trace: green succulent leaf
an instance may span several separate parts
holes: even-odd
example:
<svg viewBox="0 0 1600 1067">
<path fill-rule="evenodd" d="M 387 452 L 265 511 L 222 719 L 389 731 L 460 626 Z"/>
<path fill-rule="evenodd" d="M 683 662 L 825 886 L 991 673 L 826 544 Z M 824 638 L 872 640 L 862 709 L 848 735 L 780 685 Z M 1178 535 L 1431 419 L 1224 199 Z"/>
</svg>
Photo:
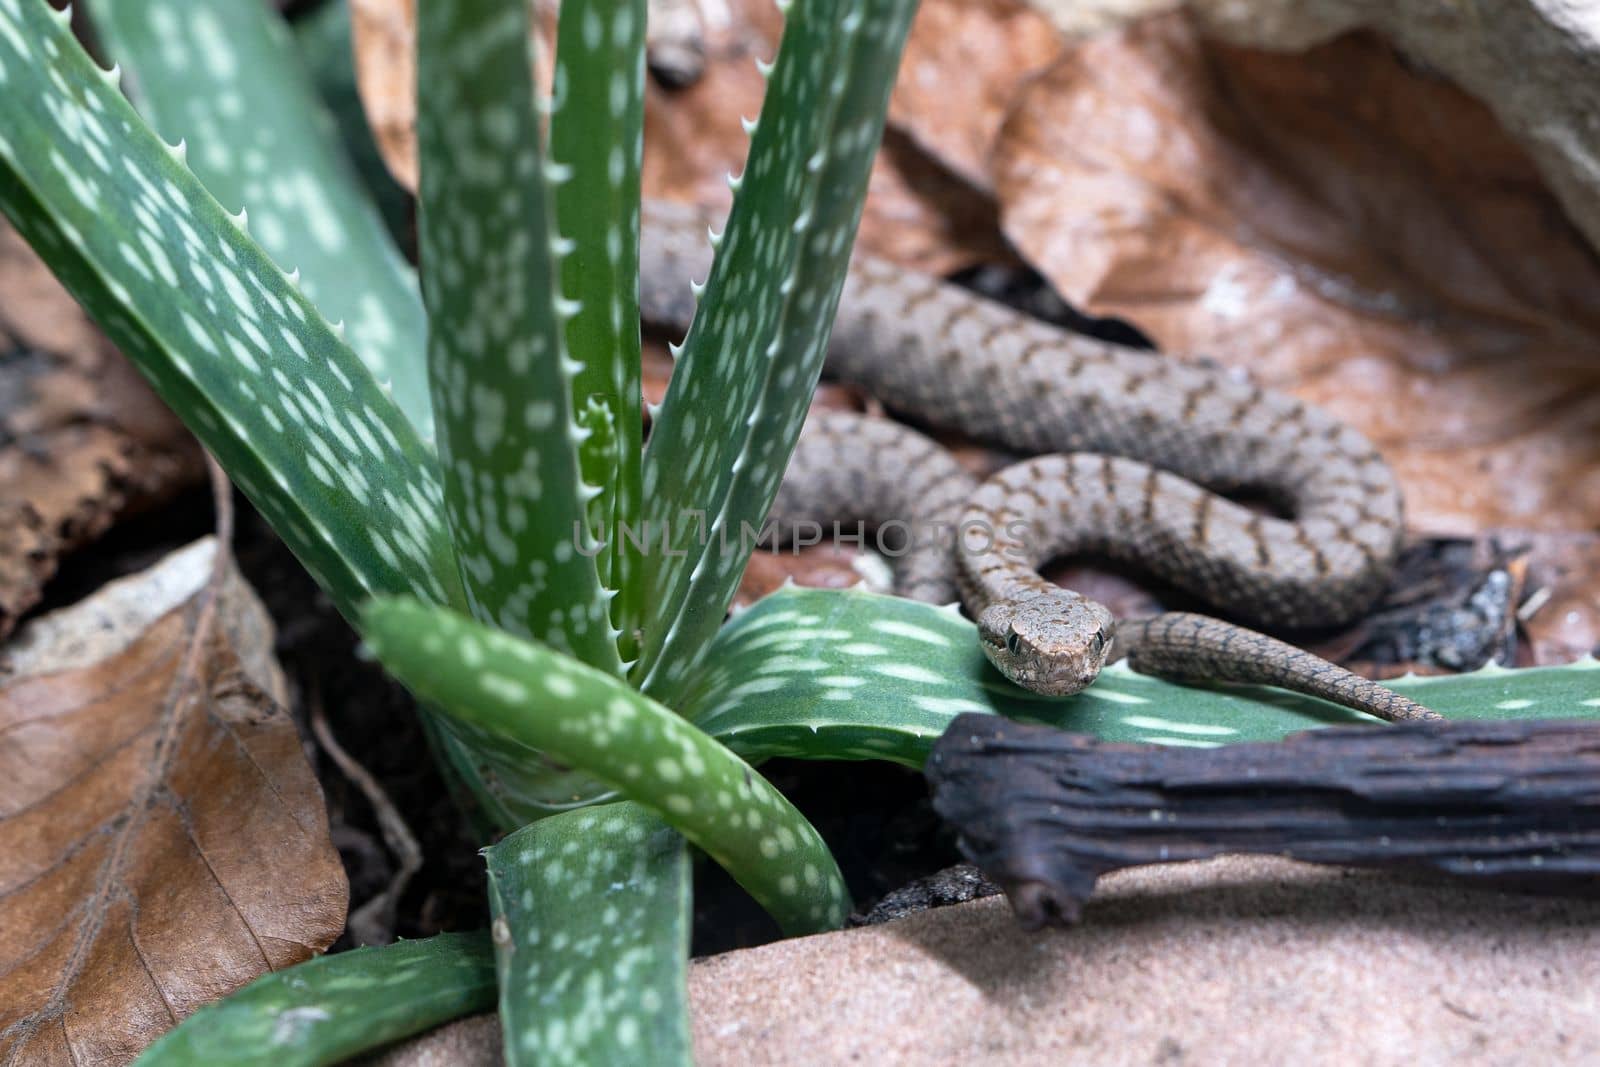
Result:
<svg viewBox="0 0 1600 1067">
<path fill-rule="evenodd" d="M 817 0 L 791 8 L 747 162 L 706 289 L 649 441 L 643 468 L 646 528 L 655 542 L 669 537 L 672 550 L 647 552 L 641 655 L 632 672 L 642 690 L 673 704 L 720 624 L 754 542 L 745 532 L 764 521 L 801 428 L 820 369 L 904 38 L 915 7 L 913 0 Z"/>
<path fill-rule="evenodd" d="M 592 527 L 605 543 L 597 561 L 609 587 L 619 591 L 612 618 L 635 616 L 640 552 L 614 533 L 620 523 L 637 524 L 640 502 L 642 428 L 638 291 L 640 173 L 643 139 L 645 1 L 565 0 L 560 9 L 550 122 L 550 158 L 567 179 L 555 189 L 557 228 L 571 248 L 561 266 L 561 289 L 578 310 L 566 324 L 567 349 L 581 366 L 572 382 L 575 408 L 603 404 L 616 431 L 615 453 L 609 468 L 585 480 L 604 489 L 591 504 Z"/>
<path fill-rule="evenodd" d="M 783 796 L 745 762 L 674 713 L 626 686 L 621 680 L 531 642 L 485 627 L 459 614 L 406 599 L 386 598 L 373 601 L 363 612 L 361 629 L 370 647 L 390 671 L 417 696 L 439 708 L 481 746 L 540 751 L 599 780 L 627 799 L 647 806 L 721 865 L 791 934 L 836 928 L 849 910 L 848 895 L 833 858 L 815 830 Z"/>
<path fill-rule="evenodd" d="M 360 96 L 354 64 L 352 18 L 347 0 L 331 0 L 299 16 L 291 24 L 297 51 L 335 126 L 335 139 L 354 168 L 363 187 L 374 202 L 395 246 L 404 250 L 414 245 L 411 194 L 397 183 L 388 170 L 377 145 Z M 425 342 L 418 341 L 418 366 L 425 369 Z M 431 403 L 422 405 L 431 423 Z M 416 293 L 416 304 L 421 307 L 420 292 Z M 425 370 L 421 378 L 426 386 Z"/>
<path fill-rule="evenodd" d="M 526 0 L 424 0 L 418 12 L 419 115 L 421 256 L 429 326 L 428 355 L 448 518 L 473 616 L 540 641 L 614 674 L 622 669 L 609 612 L 610 595 L 597 569 L 595 539 L 587 524 L 586 502 L 598 492 L 581 478 L 579 449 L 583 435 L 572 400 L 572 384 L 581 367 L 566 355 L 564 324 L 575 309 L 558 295 L 558 237 L 551 224 L 551 191 L 534 97 Z"/>
<path fill-rule="evenodd" d="M 459 602 L 452 548 L 439 514 L 442 497 L 433 462 L 411 425 L 311 302 L 223 209 L 173 150 L 152 133 L 118 91 L 113 77 L 100 70 L 80 48 L 61 15 L 39 0 L 0 0 L 0 206 L 62 281 L 212 452 L 343 610 L 376 593 L 411 593 L 435 602 Z"/>
<path fill-rule="evenodd" d="M 253 238 L 284 269 L 298 269 L 301 289 L 330 320 L 344 322 L 346 340 L 379 382 L 392 382 L 393 399 L 425 441 L 432 437 L 433 415 L 428 394 L 425 355 L 426 322 L 414 274 L 398 252 L 334 138 L 332 121 L 305 73 L 281 18 L 264 3 L 235 0 L 94 0 L 88 7 L 105 48 L 127 73 L 125 85 L 152 126 L 170 142 L 186 141 L 189 165 L 215 198 L 232 210 L 246 209 Z"/>
<path fill-rule="evenodd" d="M 1279 739 L 1292 732 L 1321 726 L 1378 720 L 1317 699 L 1259 686 L 1182 687 L 1133 672 L 1121 663 L 1107 669 L 1087 691 L 1072 697 L 1045 697 L 1017 688 L 992 668 L 980 651 L 975 627 L 954 610 L 856 590 L 836 591 L 789 587 L 761 601 L 725 626 L 681 710 L 691 721 L 754 764 L 775 756 L 821 759 L 883 759 L 920 769 L 933 743 L 960 712 L 991 712 L 1090 733 L 1109 741 L 1203 746 Z M 1510 671 L 1492 668 L 1460 676 L 1400 679 L 1388 684 L 1451 718 L 1600 717 L 1600 664 L 1590 659 L 1568 667 Z"/>
<path fill-rule="evenodd" d="M 690 922 L 691 881 L 685 841 L 645 807 L 619 802 L 546 818 L 486 849 L 506 1060 L 508 1064 L 692 1063 L 685 986 Z"/>
<path fill-rule="evenodd" d="M 204 1006 L 151 1046 L 136 1060 L 138 1067 L 314 1067 L 335 1064 L 470 1013 L 491 1010 L 495 1005 L 496 978 L 489 936 L 478 934 L 450 934 L 316 958 L 288 969 L 262 976 L 231 996 Z"/>
<path fill-rule="evenodd" d="M 0 137 L 21 153 L 0 146 L 0 202 L 77 296 L 215 455 L 347 616 L 371 593 L 409 592 L 442 602 L 464 603 L 446 528 L 436 462 L 407 419 L 316 309 L 138 117 L 41 3 L 0 3 L 0 24 L 21 28 L 0 41 L 6 107 L 0 109 Z M 224 34 L 251 4 L 184 7 L 197 26 L 175 54 L 139 21 L 145 13 L 164 31 L 173 6 L 114 1 L 107 7 L 125 32 L 109 35 L 151 100 L 166 100 L 180 127 L 192 117 L 169 61 L 180 62 L 188 79 L 213 78 L 208 96 L 240 96 L 245 110 L 276 130 L 275 158 L 303 163 L 302 177 L 335 182 L 323 194 L 331 204 L 355 198 L 342 172 L 316 148 L 315 107 L 304 110 L 310 148 L 294 148 L 296 102 L 307 98 L 303 72 L 281 46 Z M 569 784 L 531 760 L 508 766 L 498 753 L 467 752 L 448 732 L 448 723 L 425 722 L 448 767 L 499 825 L 517 825 Z M 369 243 L 344 274 L 385 270 L 384 237 L 353 222 L 345 237 Z M 206 126 L 231 160 L 249 157 L 250 123 L 219 121 Z M 207 50 L 219 34 L 225 47 L 267 49 L 259 67 L 236 52 L 221 58 Z M 321 269 L 339 279 L 337 258 L 319 257 Z M 390 284 L 391 296 L 417 302 L 415 292 Z M 28 49 L 24 63 L 6 53 L 13 46 Z M 280 212 L 284 227 L 298 226 L 293 211 Z"/>
</svg>

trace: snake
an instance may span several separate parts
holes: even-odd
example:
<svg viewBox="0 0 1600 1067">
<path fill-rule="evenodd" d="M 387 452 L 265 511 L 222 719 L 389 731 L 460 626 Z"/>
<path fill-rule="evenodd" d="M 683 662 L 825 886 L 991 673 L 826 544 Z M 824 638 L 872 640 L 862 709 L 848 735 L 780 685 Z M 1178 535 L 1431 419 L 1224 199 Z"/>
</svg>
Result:
<svg viewBox="0 0 1600 1067">
<path fill-rule="evenodd" d="M 895 593 L 935 604 L 959 600 L 974 620 L 984 655 L 1006 678 L 1038 694 L 1070 695 L 1090 686 L 1107 662 L 1125 657 L 1134 670 L 1182 683 L 1257 683 L 1298 691 L 1391 721 L 1439 718 L 1435 713 L 1392 690 L 1248 626 L 1295 629 L 1346 625 L 1371 608 L 1387 588 L 1403 541 L 1403 500 L 1397 476 L 1366 437 L 1330 414 L 1208 361 L 1185 360 L 1062 330 L 948 282 L 857 252 L 851 258 L 828 345 L 824 375 L 860 386 L 897 414 L 1028 457 L 979 482 L 946 447 L 900 421 L 846 412 L 815 413 L 806 421 L 768 518 L 779 534 L 809 523 L 895 524 L 907 537 L 892 558 Z M 702 212 L 674 201 L 646 201 L 640 229 L 640 311 L 646 323 L 687 332 L 696 307 L 687 278 L 707 278 L 713 257 Z M 1134 564 L 1241 622 L 1187 611 L 1119 621 L 1099 602 L 1043 579 L 1039 568 L 1053 559 L 1090 553 Z M 1271 502 L 1271 514 L 1232 499 L 1243 494 Z"/>
</svg>

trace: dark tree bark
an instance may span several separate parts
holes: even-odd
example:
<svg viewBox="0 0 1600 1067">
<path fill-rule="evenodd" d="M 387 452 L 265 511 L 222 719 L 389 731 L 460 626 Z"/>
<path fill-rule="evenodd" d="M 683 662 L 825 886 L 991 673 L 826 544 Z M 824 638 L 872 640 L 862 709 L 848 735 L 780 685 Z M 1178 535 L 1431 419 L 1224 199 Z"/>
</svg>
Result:
<svg viewBox="0 0 1600 1067">
<path fill-rule="evenodd" d="M 938 812 L 959 830 L 965 855 L 1004 889 L 1025 927 L 1075 922 L 1099 874 L 1127 866 L 1198 859 L 1222 853 L 1270 853 L 1323 864 L 1418 866 L 1504 888 L 1600 897 L 1600 724 L 1581 720 L 1437 722 L 1308 731 L 1275 743 L 1242 744 L 1209 749 L 1102 743 L 1091 737 L 979 714 L 957 717 L 936 745 L 926 767 Z"/>
</svg>

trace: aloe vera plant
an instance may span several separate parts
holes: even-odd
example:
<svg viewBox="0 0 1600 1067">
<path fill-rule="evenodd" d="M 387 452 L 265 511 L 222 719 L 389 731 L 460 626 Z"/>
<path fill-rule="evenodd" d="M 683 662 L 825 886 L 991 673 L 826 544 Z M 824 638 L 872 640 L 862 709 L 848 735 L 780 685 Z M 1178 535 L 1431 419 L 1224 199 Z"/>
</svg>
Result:
<svg viewBox="0 0 1600 1067">
<path fill-rule="evenodd" d="M 712 275 L 648 446 L 641 448 L 636 285 L 644 4 L 567 0 L 561 13 L 553 101 L 536 100 L 524 0 L 420 0 L 421 281 L 412 277 L 349 171 L 277 18 L 252 0 L 98 0 L 91 10 L 110 56 L 125 64 L 142 119 L 43 0 L 0 0 L 0 206 L 266 516 L 388 667 L 421 698 L 439 757 L 505 838 L 488 849 L 495 983 L 509 1061 L 682 1062 L 689 1056 L 683 986 L 688 924 L 687 844 L 718 861 L 793 933 L 833 928 L 849 907 L 839 869 L 813 827 L 753 767 L 773 755 L 919 763 L 951 717 L 972 709 L 1021 715 L 1125 739 L 1205 744 L 1270 736 L 1348 715 L 1310 700 L 1185 690 L 1115 671 L 1081 697 L 1051 701 L 1014 690 L 986 668 L 969 625 L 952 612 L 863 593 L 784 592 L 722 626 L 749 544 L 718 535 L 761 520 L 776 488 L 815 383 L 911 5 L 909 0 L 810 0 L 792 9 Z M 467 938 L 353 954 L 309 964 L 302 982 L 272 977 L 181 1026 L 147 1053 L 149 1063 L 213 1062 L 217 1049 L 252 1041 L 276 1063 L 326 1063 L 485 1003 L 485 944 Z M 1584 714 L 1579 670 L 1476 678 L 1427 697 L 1445 712 L 1538 706 L 1544 714 Z M 613 536 L 623 524 L 663 536 L 655 552 Z M 281 1019 L 362 1020 L 362 1025 L 272 1026 Z M 417 1011 L 369 1011 L 388 992 Z"/>
</svg>

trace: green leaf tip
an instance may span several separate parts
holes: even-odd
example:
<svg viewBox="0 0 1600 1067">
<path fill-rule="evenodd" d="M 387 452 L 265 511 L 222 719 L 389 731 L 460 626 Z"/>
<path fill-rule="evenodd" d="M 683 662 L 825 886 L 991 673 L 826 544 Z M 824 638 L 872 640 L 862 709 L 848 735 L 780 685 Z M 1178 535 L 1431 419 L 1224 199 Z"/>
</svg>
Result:
<svg viewBox="0 0 1600 1067">
<path fill-rule="evenodd" d="M 324 956 L 262 977 L 224 999 L 205 1005 L 152 1045 L 136 1061 L 138 1067 L 319 1067 L 340 1062 L 464 1015 L 493 1009 L 497 982 L 488 935 L 481 933 L 453 934 Z"/>
</svg>

